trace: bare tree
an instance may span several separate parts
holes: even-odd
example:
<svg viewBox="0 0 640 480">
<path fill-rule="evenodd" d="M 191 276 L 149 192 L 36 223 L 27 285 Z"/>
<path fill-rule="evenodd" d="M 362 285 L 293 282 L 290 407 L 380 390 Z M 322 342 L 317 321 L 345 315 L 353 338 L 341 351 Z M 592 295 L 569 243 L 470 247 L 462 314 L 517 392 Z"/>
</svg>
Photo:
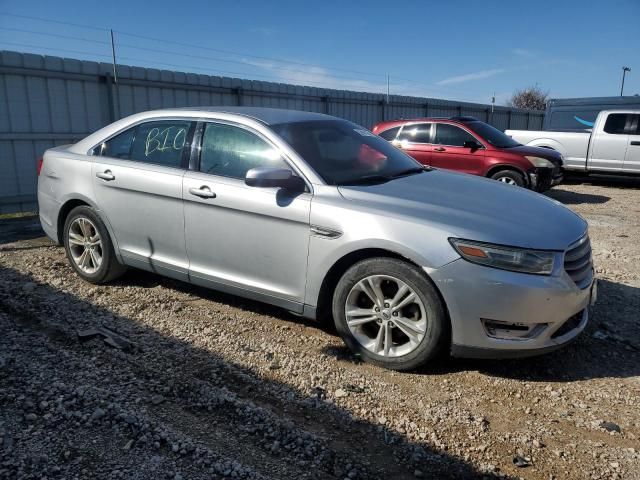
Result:
<svg viewBox="0 0 640 480">
<path fill-rule="evenodd" d="M 518 90 L 513 94 L 511 98 L 507 103 L 508 106 L 525 109 L 536 110 L 544 110 L 549 99 L 549 91 L 544 91 L 536 85 L 524 89 Z"/>
</svg>

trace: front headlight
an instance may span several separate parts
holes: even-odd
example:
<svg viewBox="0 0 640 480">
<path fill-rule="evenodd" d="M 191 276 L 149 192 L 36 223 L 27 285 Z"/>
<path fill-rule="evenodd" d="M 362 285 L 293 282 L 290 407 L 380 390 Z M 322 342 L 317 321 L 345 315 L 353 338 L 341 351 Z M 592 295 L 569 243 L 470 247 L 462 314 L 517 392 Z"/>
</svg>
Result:
<svg viewBox="0 0 640 480">
<path fill-rule="evenodd" d="M 531 162 L 535 167 L 542 168 L 553 168 L 554 164 L 550 161 L 546 159 L 541 157 L 531 156 L 525 156 L 525 158 Z"/>
<path fill-rule="evenodd" d="M 548 251 L 534 250 L 490 244 L 454 238 L 449 238 L 450 242 L 455 249 L 465 260 L 478 264 L 500 269 L 533 274 L 548 275 L 552 273 L 554 265 L 555 252 Z"/>
</svg>

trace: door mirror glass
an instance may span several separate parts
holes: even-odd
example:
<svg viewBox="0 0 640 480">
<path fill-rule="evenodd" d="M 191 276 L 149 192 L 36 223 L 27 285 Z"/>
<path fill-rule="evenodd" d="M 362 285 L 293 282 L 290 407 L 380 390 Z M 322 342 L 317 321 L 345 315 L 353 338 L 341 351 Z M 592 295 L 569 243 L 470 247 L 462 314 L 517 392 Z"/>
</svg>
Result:
<svg viewBox="0 0 640 480">
<path fill-rule="evenodd" d="M 472 150 L 477 150 L 483 147 L 477 142 L 474 140 L 468 140 L 464 142 L 463 146 L 464 148 L 468 148 Z"/>
<path fill-rule="evenodd" d="M 286 168 L 268 167 L 256 167 L 247 171 L 245 178 L 245 183 L 249 186 L 255 187 L 270 188 L 277 187 L 297 191 L 304 191 L 305 187 L 304 181 L 299 177 L 293 174 L 291 170 Z"/>
</svg>

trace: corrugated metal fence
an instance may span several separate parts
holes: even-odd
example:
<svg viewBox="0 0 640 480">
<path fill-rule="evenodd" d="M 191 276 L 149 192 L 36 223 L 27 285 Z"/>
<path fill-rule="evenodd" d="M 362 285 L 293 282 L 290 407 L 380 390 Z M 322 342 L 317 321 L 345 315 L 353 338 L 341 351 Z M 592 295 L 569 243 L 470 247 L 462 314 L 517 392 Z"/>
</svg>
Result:
<svg viewBox="0 0 640 480">
<path fill-rule="evenodd" d="M 46 149 L 56 145 L 72 143 L 116 119 L 138 112 L 152 109 L 185 106 L 216 105 L 239 105 L 273 107 L 321 112 L 348 119 L 369 128 L 381 120 L 430 116 L 472 115 L 501 129 L 541 129 L 544 113 L 499 107 L 492 113 L 489 105 L 392 95 L 386 104 L 386 95 L 311 87 L 118 65 L 117 73 L 118 83 L 114 85 L 111 64 L 6 51 L 0 51 L 0 214 L 36 210 L 36 161 Z"/>
</svg>

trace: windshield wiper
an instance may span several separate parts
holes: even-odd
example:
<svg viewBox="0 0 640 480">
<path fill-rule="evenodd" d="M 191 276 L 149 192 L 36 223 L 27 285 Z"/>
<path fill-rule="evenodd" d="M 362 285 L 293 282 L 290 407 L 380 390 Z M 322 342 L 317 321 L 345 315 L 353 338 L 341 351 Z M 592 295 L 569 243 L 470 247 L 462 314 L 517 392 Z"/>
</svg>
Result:
<svg viewBox="0 0 640 480">
<path fill-rule="evenodd" d="M 397 178 L 411 175 L 424 172 L 425 171 L 432 170 L 430 169 L 432 168 L 423 166 L 424 167 L 414 167 L 394 173 L 391 178 Z"/>
</svg>

